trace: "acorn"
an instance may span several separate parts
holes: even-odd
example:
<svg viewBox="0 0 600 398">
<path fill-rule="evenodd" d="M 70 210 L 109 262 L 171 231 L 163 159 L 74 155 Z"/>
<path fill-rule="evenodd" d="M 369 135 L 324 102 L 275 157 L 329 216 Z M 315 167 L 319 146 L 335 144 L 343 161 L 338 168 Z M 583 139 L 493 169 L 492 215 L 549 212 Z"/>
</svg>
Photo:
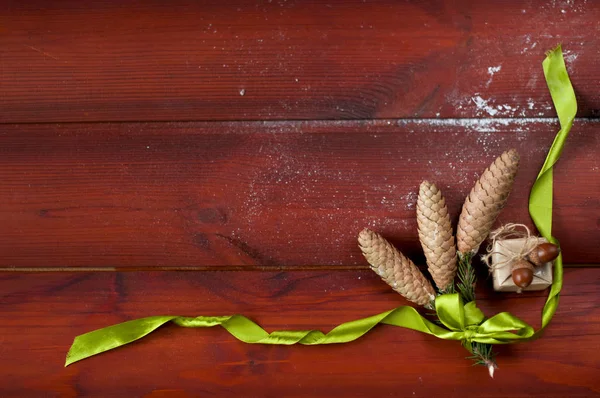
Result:
<svg viewBox="0 0 600 398">
<path fill-rule="evenodd" d="M 537 266 L 541 266 L 556 259 L 560 253 L 560 249 L 558 246 L 551 243 L 541 243 L 534 248 L 531 253 L 527 256 L 529 261 L 533 264 Z"/>
<path fill-rule="evenodd" d="M 511 268 L 512 279 L 516 286 L 522 289 L 527 287 L 531 284 L 533 280 L 534 270 L 534 266 L 528 261 L 524 259 L 520 259 L 513 262 Z"/>
</svg>

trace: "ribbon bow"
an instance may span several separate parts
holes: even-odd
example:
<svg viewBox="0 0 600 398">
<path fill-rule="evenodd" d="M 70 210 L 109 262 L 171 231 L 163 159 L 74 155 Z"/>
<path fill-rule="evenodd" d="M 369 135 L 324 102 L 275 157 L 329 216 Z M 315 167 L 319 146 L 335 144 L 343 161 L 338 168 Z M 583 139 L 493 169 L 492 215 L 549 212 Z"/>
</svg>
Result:
<svg viewBox="0 0 600 398">
<path fill-rule="evenodd" d="M 500 313 L 486 320 L 483 313 L 476 305 L 475 300 L 464 305 L 460 294 L 446 294 L 437 297 L 435 302 L 436 312 L 440 321 L 450 332 L 436 337 L 454 340 L 460 340 L 464 342 L 475 342 L 491 344 L 504 344 L 531 338 L 534 334 L 534 329 L 522 320 L 507 312 Z"/>
</svg>

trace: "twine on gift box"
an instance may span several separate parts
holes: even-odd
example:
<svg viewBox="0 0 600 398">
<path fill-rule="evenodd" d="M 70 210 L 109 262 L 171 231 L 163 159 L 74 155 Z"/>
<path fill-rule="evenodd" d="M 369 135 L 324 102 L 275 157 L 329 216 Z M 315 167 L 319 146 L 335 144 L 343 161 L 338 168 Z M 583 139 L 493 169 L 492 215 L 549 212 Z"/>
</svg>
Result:
<svg viewBox="0 0 600 398">
<path fill-rule="evenodd" d="M 524 224 L 509 223 L 498 228 L 490 233 L 489 238 L 489 243 L 487 249 L 487 254 L 481 256 L 483 262 L 488 266 L 490 273 L 497 269 L 510 265 L 517 260 L 526 258 L 535 248 L 539 243 L 539 237 L 532 235 L 530 229 Z M 509 239 L 524 239 L 525 241 L 520 250 L 512 255 L 507 255 L 505 252 L 493 251 L 493 247 L 497 241 L 501 245 L 501 241 Z M 493 264 L 491 259 L 494 254 L 500 254 L 506 259 Z"/>
</svg>

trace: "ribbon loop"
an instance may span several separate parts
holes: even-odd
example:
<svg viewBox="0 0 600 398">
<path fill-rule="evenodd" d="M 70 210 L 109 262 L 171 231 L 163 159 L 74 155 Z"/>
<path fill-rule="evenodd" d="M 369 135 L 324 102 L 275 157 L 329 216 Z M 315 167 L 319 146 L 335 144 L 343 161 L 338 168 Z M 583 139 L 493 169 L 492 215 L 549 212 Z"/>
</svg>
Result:
<svg viewBox="0 0 600 398">
<path fill-rule="evenodd" d="M 465 319 L 465 323 L 467 326 L 478 325 L 482 323 L 485 318 L 483 313 L 476 305 L 476 301 L 471 301 L 464 306 Z"/>
<path fill-rule="evenodd" d="M 463 301 L 458 293 L 446 294 L 438 296 L 435 301 L 435 308 L 439 319 L 445 327 L 453 331 L 461 331 L 465 329 L 466 323 Z"/>
</svg>

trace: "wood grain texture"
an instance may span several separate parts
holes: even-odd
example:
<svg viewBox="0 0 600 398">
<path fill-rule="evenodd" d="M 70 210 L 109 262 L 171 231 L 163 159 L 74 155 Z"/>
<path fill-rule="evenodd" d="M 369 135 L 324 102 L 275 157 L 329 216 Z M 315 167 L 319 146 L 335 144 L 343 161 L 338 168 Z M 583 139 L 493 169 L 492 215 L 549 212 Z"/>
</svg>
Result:
<svg viewBox="0 0 600 398">
<path fill-rule="evenodd" d="M 600 332 L 600 246 L 599 126 L 600 7 L 593 1 L 371 1 L 215 1 L 9 0 L 0 3 L 0 396 L 255 396 L 274 397 L 391 396 L 586 397 L 600 395 L 598 340 Z M 383 325 L 352 344 L 314 347 L 244 345 L 220 328 L 198 330 L 167 326 L 139 342 L 63 369 L 66 352 L 75 336 L 108 325 L 150 315 L 222 315 L 244 313 L 268 330 L 317 328 L 326 331 L 343 322 L 378 313 L 407 303 L 369 270 L 356 245 L 356 234 L 365 226 L 382 233 L 419 264 L 425 263 L 417 240 L 415 205 L 419 183 L 429 178 L 443 190 L 454 222 L 475 178 L 501 152 L 514 146 L 522 155 L 522 167 L 501 222 L 529 222 L 526 198 L 558 127 L 541 68 L 544 52 L 562 41 L 566 63 L 578 97 L 579 117 L 555 173 L 554 229 L 568 264 L 588 263 L 592 267 L 567 269 L 558 313 L 541 340 L 498 348 L 500 369 L 492 381 L 484 369 L 472 367 L 461 344 Z M 481 267 L 478 304 L 488 315 L 507 310 L 538 327 L 546 293 L 496 294 Z"/>
<path fill-rule="evenodd" d="M 415 206 L 419 183 L 426 178 L 435 182 L 443 191 L 455 223 L 463 201 L 478 175 L 504 150 L 515 147 L 523 157 L 514 192 L 500 218 L 501 222 L 529 222 L 527 203 L 529 191 L 558 127 L 554 121 L 532 122 L 501 120 L 404 121 L 318 122 L 7 125 L 0 127 L 0 223 L 0 263 L 2 267 L 155 267 L 249 266 L 366 265 L 356 245 L 356 234 L 365 226 L 382 233 L 418 262 L 421 254 L 416 231 Z M 599 159 L 598 121 L 577 121 L 555 173 L 555 234 L 561 241 L 566 263 L 598 263 L 600 253 L 596 240 L 600 230 L 600 186 L 597 182 Z"/>
<path fill-rule="evenodd" d="M 475 396 L 504 397 L 508 396 L 587 397 L 600 393 L 600 359 L 595 348 L 600 330 L 600 299 L 596 291 L 600 280 L 600 269 L 568 269 L 566 273 L 561 303 L 554 319 L 541 339 L 530 343 L 499 347 L 499 370 L 492 381 L 484 368 L 471 366 L 458 342 L 444 341 L 412 331 L 381 325 L 359 340 L 349 344 L 317 347 L 244 345 L 221 328 L 191 329 L 168 326 L 133 344 L 63 368 L 66 353 L 75 335 L 130 319 L 157 314 L 192 315 L 224 315 L 244 312 L 268 330 L 317 328 L 327 331 L 339 323 L 381 312 L 407 303 L 370 271 L 298 272 L 198 272 L 50 273 L 0 273 L 0 334 L 3 338 L 0 359 L 0 392 L 2 396 L 170 396 L 199 395 L 280 397 L 285 396 L 433 396 L 443 391 L 446 397 Z M 545 293 L 481 295 L 480 306 L 488 315 L 507 310 L 538 327 Z"/>
<path fill-rule="evenodd" d="M 514 0 L 492 2 L 472 1 L 322 1 L 298 2 L 279 0 L 262 4 L 252 1 L 72 1 L 8 1 L 0 6 L 0 122 L 205 120 L 342 119 L 426 117 L 491 117 L 554 116 L 541 68 L 544 53 L 561 41 L 566 51 L 567 64 L 578 95 L 580 116 L 599 116 L 600 108 L 597 66 L 600 61 L 600 7 L 593 1 L 525 2 Z"/>
</svg>

